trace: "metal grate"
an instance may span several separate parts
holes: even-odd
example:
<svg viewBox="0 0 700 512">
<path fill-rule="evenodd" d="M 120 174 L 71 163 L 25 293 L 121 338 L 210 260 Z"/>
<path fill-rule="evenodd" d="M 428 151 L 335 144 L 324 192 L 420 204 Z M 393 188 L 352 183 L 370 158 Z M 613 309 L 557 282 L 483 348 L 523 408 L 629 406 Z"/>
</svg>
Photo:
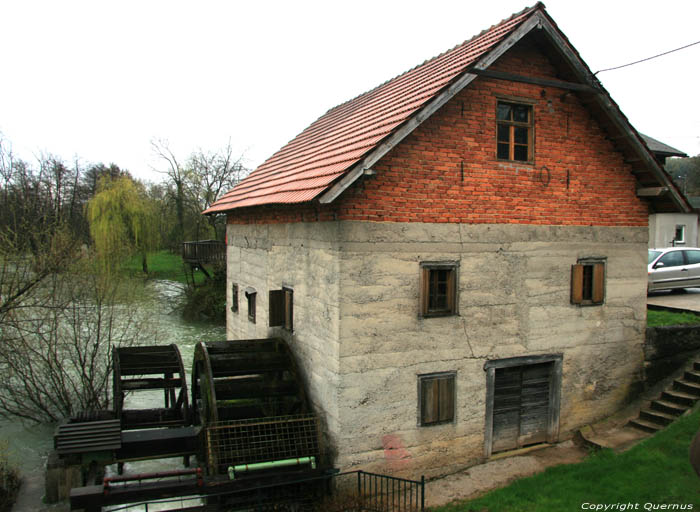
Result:
<svg viewBox="0 0 700 512">
<path fill-rule="evenodd" d="M 319 458 L 318 423 L 317 417 L 312 414 L 299 415 L 261 418 L 213 423 L 206 428 L 206 447 L 210 472 L 217 474 L 225 474 L 229 466 L 312 456 Z"/>
</svg>

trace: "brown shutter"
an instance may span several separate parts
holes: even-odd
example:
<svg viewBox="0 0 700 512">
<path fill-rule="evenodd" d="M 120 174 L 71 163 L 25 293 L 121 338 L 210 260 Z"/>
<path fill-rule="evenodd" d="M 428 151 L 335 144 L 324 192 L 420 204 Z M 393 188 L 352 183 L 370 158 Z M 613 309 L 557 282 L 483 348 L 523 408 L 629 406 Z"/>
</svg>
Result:
<svg viewBox="0 0 700 512">
<path fill-rule="evenodd" d="M 455 295 L 456 283 L 456 269 L 450 269 L 448 274 L 447 285 L 447 307 L 450 313 L 456 313 L 455 303 L 456 293 Z"/>
<path fill-rule="evenodd" d="M 428 378 L 421 381 L 421 424 L 426 425 L 439 421 L 438 413 L 439 391 L 438 379 Z"/>
<path fill-rule="evenodd" d="M 429 296 L 430 274 L 430 269 L 424 266 L 421 270 L 420 295 L 420 302 L 421 306 L 420 314 L 424 316 L 428 314 Z"/>
<path fill-rule="evenodd" d="M 284 326 L 285 320 L 285 290 L 269 290 L 269 326 Z"/>
<path fill-rule="evenodd" d="M 605 265 L 602 263 L 597 263 L 593 265 L 593 283 L 592 302 L 598 304 L 603 303 L 604 299 L 605 285 Z"/>
<path fill-rule="evenodd" d="M 452 376 L 437 379 L 439 384 L 439 421 L 452 421 L 454 416 L 454 377 Z"/>
<path fill-rule="evenodd" d="M 285 318 L 284 327 L 289 330 L 293 330 L 293 291 L 288 289 L 284 290 L 285 303 L 284 308 Z"/>
<path fill-rule="evenodd" d="M 579 264 L 576 264 L 571 266 L 571 304 L 581 304 L 583 300 L 583 265 Z"/>
</svg>

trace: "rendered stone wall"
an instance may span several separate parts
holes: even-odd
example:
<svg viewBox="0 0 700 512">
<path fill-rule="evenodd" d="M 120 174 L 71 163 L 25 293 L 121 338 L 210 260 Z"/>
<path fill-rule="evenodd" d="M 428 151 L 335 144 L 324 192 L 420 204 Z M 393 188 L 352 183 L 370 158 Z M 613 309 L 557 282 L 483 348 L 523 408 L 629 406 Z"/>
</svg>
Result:
<svg viewBox="0 0 700 512">
<path fill-rule="evenodd" d="M 336 223 L 300 223 L 285 225 L 241 225 L 229 224 L 227 228 L 227 338 L 232 339 L 253 339 L 277 336 L 285 338 L 290 344 L 302 369 L 312 403 L 324 422 L 324 430 L 330 436 L 326 443 L 330 446 L 334 445 L 333 437 L 338 430 L 339 413 L 337 407 L 339 347 L 339 259 L 335 240 L 337 227 Z M 269 327 L 269 290 L 280 290 L 283 286 L 293 288 L 294 331 Z M 257 291 L 255 324 L 249 320 L 245 291 L 249 286 Z M 238 284 L 239 306 L 237 314 L 231 311 L 232 292 L 230 287 L 234 283 Z"/>
<path fill-rule="evenodd" d="M 341 222 L 339 236 L 340 260 L 340 377 L 339 402 L 340 428 L 338 465 L 344 469 L 356 466 L 406 475 L 447 473 L 483 458 L 486 387 L 485 362 L 492 359 L 558 353 L 564 354 L 560 414 L 560 438 L 567 438 L 575 428 L 615 412 L 639 386 L 643 359 L 646 281 L 646 228 L 585 227 Z M 459 261 L 459 316 L 428 318 L 419 317 L 419 265 L 420 261 Z M 418 375 L 446 371 L 457 371 L 455 423 L 425 427 L 418 426 Z M 584 307 L 569 304 L 571 265 L 583 257 L 607 257 L 605 305 Z"/>
</svg>

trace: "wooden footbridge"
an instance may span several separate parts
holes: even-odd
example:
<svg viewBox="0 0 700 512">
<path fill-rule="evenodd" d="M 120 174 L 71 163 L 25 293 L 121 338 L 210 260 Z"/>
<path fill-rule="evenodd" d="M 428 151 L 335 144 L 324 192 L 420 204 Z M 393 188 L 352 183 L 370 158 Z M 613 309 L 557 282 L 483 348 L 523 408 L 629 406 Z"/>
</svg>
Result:
<svg viewBox="0 0 700 512">
<path fill-rule="evenodd" d="M 182 243 L 182 257 L 183 261 L 189 270 L 189 276 L 193 278 L 194 271 L 201 270 L 210 279 L 211 275 L 204 265 L 217 266 L 215 265 L 225 266 L 226 262 L 226 243 L 215 240 L 202 240 L 200 241 L 191 241 Z"/>
</svg>

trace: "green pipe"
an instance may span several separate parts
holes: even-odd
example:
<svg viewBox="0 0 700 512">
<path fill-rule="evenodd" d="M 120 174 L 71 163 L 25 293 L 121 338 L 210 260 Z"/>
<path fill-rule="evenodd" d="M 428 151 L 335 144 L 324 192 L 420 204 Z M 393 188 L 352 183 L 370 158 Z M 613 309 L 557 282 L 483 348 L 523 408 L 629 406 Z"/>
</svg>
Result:
<svg viewBox="0 0 700 512">
<path fill-rule="evenodd" d="M 311 456 L 312 457 L 305 457 L 265 462 L 260 463 L 244 464 L 233 466 L 229 466 L 228 473 L 230 480 L 235 480 L 235 472 L 244 472 L 276 468 L 307 464 L 310 464 L 312 469 L 316 469 L 316 462 L 315 457 Z"/>
</svg>

